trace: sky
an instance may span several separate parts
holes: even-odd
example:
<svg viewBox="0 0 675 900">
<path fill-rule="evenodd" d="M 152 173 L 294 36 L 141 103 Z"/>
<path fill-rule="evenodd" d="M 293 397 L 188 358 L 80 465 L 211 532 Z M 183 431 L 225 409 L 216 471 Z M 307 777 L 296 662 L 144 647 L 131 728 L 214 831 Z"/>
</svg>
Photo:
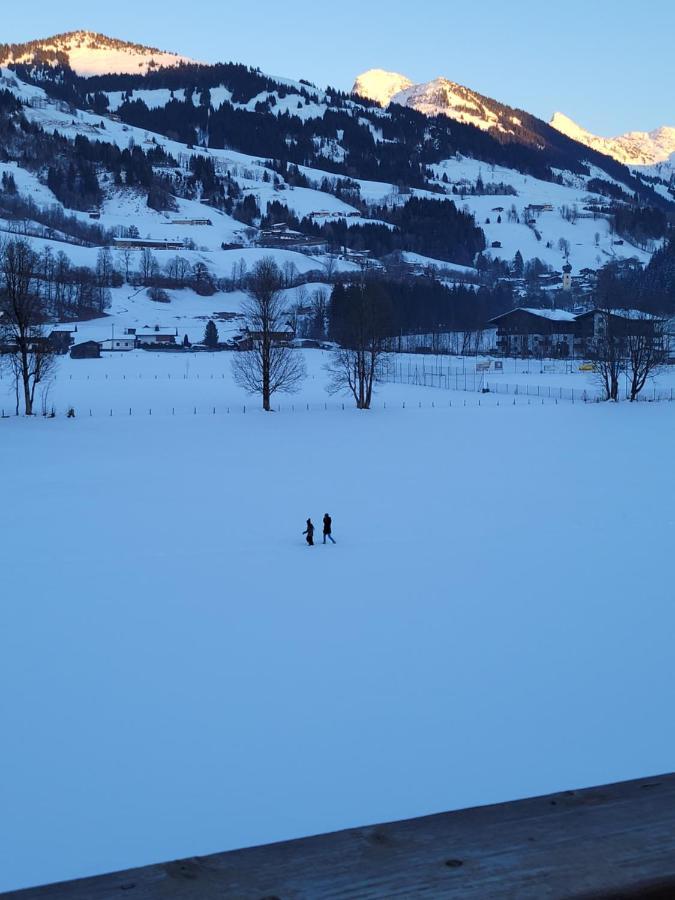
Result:
<svg viewBox="0 0 675 900">
<path fill-rule="evenodd" d="M 88 0 L 68 0 L 58 5 L 51 0 L 31 0 L 26 5 L 13 3 L 4 9 L 0 41 L 19 42 L 71 30 L 86 29 L 180 53 L 204 62 L 235 61 L 258 67 L 271 74 L 307 79 L 315 83 L 350 90 L 356 75 L 371 67 L 397 71 L 420 83 L 441 75 L 507 104 L 524 109 L 546 120 L 559 110 L 593 132 L 605 136 L 675 124 L 675 1 L 647 0 L 637 6 L 624 0 L 568 0 L 563 4 L 543 3 L 539 0 L 483 0 L 479 3 L 450 0 L 388 0 L 344 0 L 330 4 L 316 0 L 292 0 L 288 3 L 266 0 L 198 0 L 180 5 L 173 0 L 118 0 L 113 4 L 95 4 Z"/>
</svg>

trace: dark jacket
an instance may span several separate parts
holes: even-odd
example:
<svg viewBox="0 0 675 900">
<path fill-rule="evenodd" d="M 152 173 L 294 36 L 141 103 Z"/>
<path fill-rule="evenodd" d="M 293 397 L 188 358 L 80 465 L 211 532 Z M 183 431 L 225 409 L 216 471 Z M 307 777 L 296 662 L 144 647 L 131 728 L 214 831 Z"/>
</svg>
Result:
<svg viewBox="0 0 675 900">
<path fill-rule="evenodd" d="M 331 534 L 332 519 L 327 513 L 323 519 L 323 534 L 327 535 Z"/>
<path fill-rule="evenodd" d="M 314 529 L 314 527 L 313 522 L 312 524 L 310 520 L 307 521 L 307 526 L 305 531 L 303 531 L 303 534 L 306 534 L 309 538 L 313 537 Z"/>
</svg>

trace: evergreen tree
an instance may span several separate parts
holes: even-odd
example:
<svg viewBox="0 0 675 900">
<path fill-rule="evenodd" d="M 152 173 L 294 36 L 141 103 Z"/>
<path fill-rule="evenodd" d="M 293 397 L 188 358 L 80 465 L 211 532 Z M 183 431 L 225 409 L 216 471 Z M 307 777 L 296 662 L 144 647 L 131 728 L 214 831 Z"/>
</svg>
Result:
<svg viewBox="0 0 675 900">
<path fill-rule="evenodd" d="M 203 342 L 208 348 L 215 349 L 218 345 L 218 331 L 214 321 L 210 319 L 207 323 L 204 334 Z"/>
</svg>

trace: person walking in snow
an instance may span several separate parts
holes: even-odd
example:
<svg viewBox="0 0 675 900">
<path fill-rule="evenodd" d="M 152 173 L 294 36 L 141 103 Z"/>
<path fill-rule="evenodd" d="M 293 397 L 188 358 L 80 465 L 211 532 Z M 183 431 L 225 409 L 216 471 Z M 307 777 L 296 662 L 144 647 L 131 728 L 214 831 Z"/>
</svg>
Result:
<svg viewBox="0 0 675 900">
<path fill-rule="evenodd" d="M 314 545 L 313 537 L 314 531 L 314 526 L 309 517 L 306 522 L 306 529 L 302 532 L 306 537 L 307 544 L 310 546 Z"/>
<path fill-rule="evenodd" d="M 336 543 L 332 535 L 332 520 L 329 514 L 327 512 L 323 518 L 323 543 L 326 544 L 327 537 L 334 545 Z"/>
</svg>

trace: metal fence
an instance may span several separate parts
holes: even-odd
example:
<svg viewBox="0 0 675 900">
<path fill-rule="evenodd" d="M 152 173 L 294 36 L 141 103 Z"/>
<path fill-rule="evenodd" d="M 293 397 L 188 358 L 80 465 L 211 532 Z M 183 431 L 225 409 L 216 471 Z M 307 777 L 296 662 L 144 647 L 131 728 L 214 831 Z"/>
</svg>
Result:
<svg viewBox="0 0 675 900">
<path fill-rule="evenodd" d="M 381 380 L 386 383 L 392 383 L 475 392 L 481 391 L 485 381 L 485 372 L 456 367 L 445 367 L 436 363 L 428 364 L 402 363 L 386 358 L 381 364 L 380 373 Z"/>
<path fill-rule="evenodd" d="M 453 391 L 475 392 L 485 394 L 506 395 L 575 402 L 599 402 L 604 399 L 604 393 L 600 387 L 575 388 L 549 385 L 508 383 L 494 377 L 493 373 L 443 366 L 437 363 L 433 364 L 401 363 L 385 359 L 380 370 L 380 377 L 383 382 L 435 388 Z M 675 398 L 675 388 L 659 388 L 654 386 L 649 388 L 645 388 L 637 398 L 638 402 L 672 402 Z M 622 399 L 629 400 L 629 393 L 625 389 L 622 393 Z"/>
</svg>

